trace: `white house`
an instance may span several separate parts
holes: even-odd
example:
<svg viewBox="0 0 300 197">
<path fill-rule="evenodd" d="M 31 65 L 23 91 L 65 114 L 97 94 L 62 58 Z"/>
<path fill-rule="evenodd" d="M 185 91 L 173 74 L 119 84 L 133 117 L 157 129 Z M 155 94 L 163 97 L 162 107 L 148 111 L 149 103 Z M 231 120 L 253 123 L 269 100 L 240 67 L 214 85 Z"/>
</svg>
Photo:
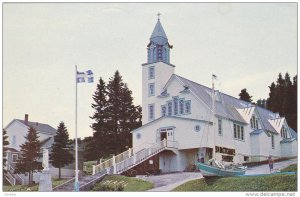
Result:
<svg viewBox="0 0 300 197">
<path fill-rule="evenodd" d="M 56 129 L 47 124 L 37 122 L 33 122 L 28 120 L 28 114 L 25 114 L 24 120 L 18 119 L 13 120 L 4 128 L 7 132 L 8 139 L 9 143 L 8 147 L 4 150 L 6 154 L 7 161 L 6 166 L 8 171 L 7 175 L 11 182 L 16 181 L 16 184 L 20 183 L 21 184 L 27 184 L 28 180 L 28 176 L 25 174 L 15 174 L 15 166 L 19 157 L 21 148 L 20 146 L 25 143 L 26 140 L 25 137 L 27 134 L 30 127 L 34 128 L 36 130 L 39 137 L 39 141 L 41 142 L 41 158 L 42 156 L 42 149 L 48 149 L 51 153 L 51 147 L 54 141 L 54 137 L 56 134 Z M 74 163 L 69 165 L 62 168 L 61 172 L 62 177 L 74 177 Z M 58 168 L 53 167 L 50 163 L 49 169 L 53 178 L 58 177 Z M 39 182 L 40 173 L 34 173 L 33 181 Z M 82 166 L 80 164 L 81 168 L 82 170 Z M 39 159 L 42 160 L 42 158 Z"/>
<path fill-rule="evenodd" d="M 207 161 L 208 159 L 213 157 L 224 162 L 234 162 L 241 163 L 266 160 L 270 154 L 273 158 L 290 157 L 297 156 L 297 134 L 288 125 L 284 117 L 280 117 L 278 113 L 274 113 L 268 110 L 244 101 L 202 85 L 175 74 L 175 65 L 170 63 L 170 50 L 173 47 L 169 43 L 166 35 L 159 19 L 150 38 L 150 42 L 147 46 L 148 56 L 148 62 L 142 65 L 142 126 L 132 132 L 133 142 L 133 154 L 137 154 L 145 148 L 158 143 L 165 138 L 169 148 L 157 154 L 159 158 L 154 161 L 162 172 L 182 171 L 187 169 L 200 159 Z"/>
</svg>

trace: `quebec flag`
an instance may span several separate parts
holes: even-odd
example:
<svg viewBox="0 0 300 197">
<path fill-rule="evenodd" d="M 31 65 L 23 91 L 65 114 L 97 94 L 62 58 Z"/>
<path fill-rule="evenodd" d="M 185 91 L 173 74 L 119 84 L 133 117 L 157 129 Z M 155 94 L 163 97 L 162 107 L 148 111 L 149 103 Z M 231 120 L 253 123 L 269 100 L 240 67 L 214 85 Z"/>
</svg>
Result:
<svg viewBox="0 0 300 197">
<path fill-rule="evenodd" d="M 77 70 L 77 77 L 76 75 L 77 83 L 85 83 L 83 82 L 93 83 L 94 81 L 93 72 L 90 70 L 89 70 L 85 72 L 78 72 Z"/>
</svg>

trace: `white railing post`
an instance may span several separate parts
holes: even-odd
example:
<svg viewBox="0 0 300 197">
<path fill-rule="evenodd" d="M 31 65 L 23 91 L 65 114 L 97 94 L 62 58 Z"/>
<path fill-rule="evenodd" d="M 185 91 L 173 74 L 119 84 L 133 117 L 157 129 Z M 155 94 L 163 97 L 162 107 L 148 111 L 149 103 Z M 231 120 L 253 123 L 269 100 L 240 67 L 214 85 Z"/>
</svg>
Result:
<svg viewBox="0 0 300 197">
<path fill-rule="evenodd" d="M 163 147 L 167 147 L 167 143 L 166 138 L 164 138 L 163 143 Z"/>
<path fill-rule="evenodd" d="M 133 156 L 132 155 L 132 148 L 130 148 L 128 149 L 129 153 L 129 157 Z"/>
<path fill-rule="evenodd" d="M 92 175 L 95 175 L 96 173 L 96 166 L 95 165 L 91 166 L 93 167 L 93 171 Z"/>
<path fill-rule="evenodd" d="M 113 169 L 113 174 L 116 174 L 116 158 L 114 155 L 112 159 Z"/>
</svg>

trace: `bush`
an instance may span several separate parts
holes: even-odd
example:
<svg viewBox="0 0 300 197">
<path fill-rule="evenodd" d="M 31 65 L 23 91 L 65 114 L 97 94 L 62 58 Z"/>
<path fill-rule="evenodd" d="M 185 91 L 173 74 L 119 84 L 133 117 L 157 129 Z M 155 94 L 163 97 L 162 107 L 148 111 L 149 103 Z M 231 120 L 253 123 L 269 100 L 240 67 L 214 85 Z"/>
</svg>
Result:
<svg viewBox="0 0 300 197">
<path fill-rule="evenodd" d="M 98 184 L 91 190 L 96 191 L 122 191 L 124 190 L 124 186 L 120 183 L 115 184 L 105 183 L 102 183 Z"/>
</svg>

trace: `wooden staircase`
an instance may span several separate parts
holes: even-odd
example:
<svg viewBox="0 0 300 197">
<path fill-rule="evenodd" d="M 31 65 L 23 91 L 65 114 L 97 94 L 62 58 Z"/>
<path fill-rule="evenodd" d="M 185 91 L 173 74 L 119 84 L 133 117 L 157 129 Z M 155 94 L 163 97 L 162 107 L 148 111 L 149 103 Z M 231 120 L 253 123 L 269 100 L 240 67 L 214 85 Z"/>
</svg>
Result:
<svg viewBox="0 0 300 197">
<path fill-rule="evenodd" d="M 130 148 L 130 149 L 110 159 L 93 166 L 93 175 L 101 172 L 105 170 L 107 171 L 107 174 L 120 174 L 136 166 L 155 155 L 161 152 L 166 149 L 177 149 L 178 147 L 178 143 L 174 141 L 168 141 L 164 139 L 164 140 L 161 141 L 148 147 L 146 147 L 134 153 L 134 148 Z"/>
</svg>

